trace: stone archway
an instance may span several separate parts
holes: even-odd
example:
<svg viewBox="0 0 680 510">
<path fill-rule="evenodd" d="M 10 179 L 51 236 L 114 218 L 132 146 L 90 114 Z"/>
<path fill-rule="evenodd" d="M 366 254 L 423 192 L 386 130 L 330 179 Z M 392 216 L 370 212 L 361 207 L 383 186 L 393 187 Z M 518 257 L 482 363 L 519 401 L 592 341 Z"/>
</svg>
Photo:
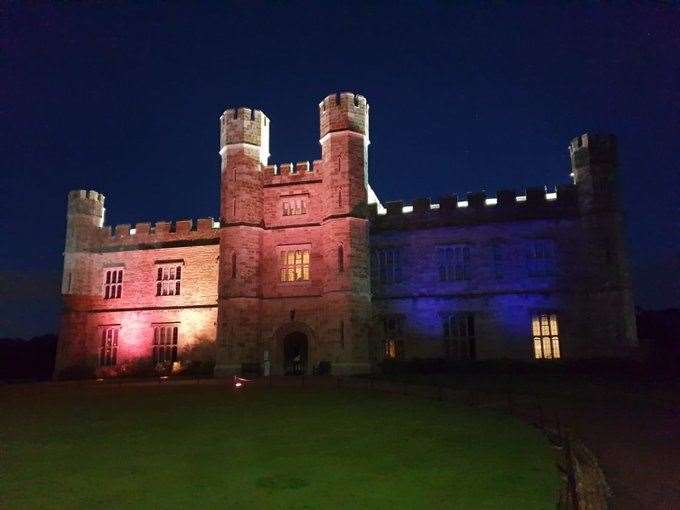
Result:
<svg viewBox="0 0 680 510">
<path fill-rule="evenodd" d="M 273 336 L 272 355 L 272 373 L 277 374 L 294 374 L 299 375 L 310 372 L 314 364 L 317 354 L 315 350 L 317 345 L 315 332 L 306 324 L 298 321 L 291 321 L 284 324 L 277 328 Z M 299 360 L 296 366 L 295 357 L 299 355 Z"/>
<path fill-rule="evenodd" d="M 308 338 L 304 333 L 297 331 L 288 334 L 283 339 L 283 369 L 285 375 L 303 375 L 307 372 L 308 358 Z"/>
</svg>

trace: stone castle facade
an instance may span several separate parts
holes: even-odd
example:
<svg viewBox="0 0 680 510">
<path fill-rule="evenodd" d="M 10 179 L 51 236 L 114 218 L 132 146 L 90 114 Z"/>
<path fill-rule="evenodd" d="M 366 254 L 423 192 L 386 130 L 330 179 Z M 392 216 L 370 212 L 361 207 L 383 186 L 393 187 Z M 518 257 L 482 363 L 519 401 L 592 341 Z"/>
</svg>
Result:
<svg viewBox="0 0 680 510">
<path fill-rule="evenodd" d="M 368 182 L 369 107 L 364 96 L 346 93 L 328 96 L 319 104 L 321 160 L 269 166 L 270 121 L 263 112 L 244 108 L 226 110 L 220 118 L 221 191 L 220 217 L 108 227 L 104 222 L 104 196 L 94 191 L 74 191 L 69 194 L 62 291 L 64 304 L 56 373 L 78 367 L 118 373 L 135 364 L 214 362 L 216 376 L 263 368 L 274 374 L 311 372 L 322 367 L 336 374 L 370 372 L 386 359 L 437 358 L 460 359 L 547 359 L 626 355 L 637 343 L 631 289 L 616 189 L 617 149 L 613 136 L 584 134 L 572 140 L 569 146 L 573 183 L 558 186 L 554 192 L 535 187 L 522 194 L 504 190 L 491 198 L 482 193 L 442 197 L 437 203 L 418 198 L 409 206 L 400 202 L 380 203 Z"/>
</svg>

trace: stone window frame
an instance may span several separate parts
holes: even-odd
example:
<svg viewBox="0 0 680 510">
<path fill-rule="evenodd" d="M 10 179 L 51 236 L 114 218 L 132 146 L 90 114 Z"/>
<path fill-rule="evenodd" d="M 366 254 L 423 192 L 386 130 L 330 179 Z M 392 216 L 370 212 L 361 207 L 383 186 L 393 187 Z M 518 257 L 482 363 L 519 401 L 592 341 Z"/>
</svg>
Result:
<svg viewBox="0 0 680 510">
<path fill-rule="evenodd" d="M 526 254 L 527 272 L 529 277 L 534 278 L 551 277 L 557 274 L 558 245 L 555 239 L 551 237 L 536 237 L 525 240 L 528 245 L 526 248 Z"/>
<path fill-rule="evenodd" d="M 383 338 L 382 343 L 382 358 L 386 360 L 397 360 L 404 359 L 404 327 L 406 322 L 406 318 L 404 314 L 396 313 L 384 314 L 379 317 L 382 325 Z"/>
<path fill-rule="evenodd" d="M 98 367 L 115 367 L 117 363 L 121 325 L 119 324 L 108 324 L 106 325 L 99 325 L 98 330 L 99 345 L 98 354 Z"/>
<path fill-rule="evenodd" d="M 102 282 L 103 288 L 102 295 L 104 300 L 119 299 L 122 297 L 122 291 L 124 278 L 125 266 L 122 264 L 114 264 L 110 265 L 105 265 L 103 268 Z"/>
<path fill-rule="evenodd" d="M 472 243 L 464 241 L 455 241 L 457 242 L 441 243 L 436 246 L 437 273 L 439 282 L 445 283 L 468 282 L 472 280 Z"/>
<path fill-rule="evenodd" d="M 165 297 L 181 295 L 182 288 L 181 281 L 186 272 L 184 259 L 174 259 L 172 260 L 158 260 L 154 261 L 154 278 L 155 297 Z"/>
<path fill-rule="evenodd" d="M 280 207 L 280 212 L 281 216 L 287 218 L 308 215 L 310 203 L 309 193 L 297 193 L 284 195 L 279 197 Z"/>
<path fill-rule="evenodd" d="M 562 359 L 561 333 L 563 326 L 560 311 L 553 309 L 535 309 L 530 312 L 531 354 L 532 359 L 539 361 L 546 361 Z"/>
<path fill-rule="evenodd" d="M 388 285 L 403 282 L 403 264 L 402 247 L 394 246 L 383 246 L 372 248 L 370 253 L 371 279 L 374 284 Z"/>
<path fill-rule="evenodd" d="M 445 355 L 447 359 L 466 360 L 476 359 L 476 344 L 478 337 L 478 324 L 479 312 L 474 310 L 458 310 L 456 311 L 448 311 L 440 313 L 442 324 L 442 333 L 444 344 Z M 455 345 L 455 353 L 453 348 Z"/>
<path fill-rule="evenodd" d="M 169 322 L 167 323 L 153 323 L 152 351 L 151 355 L 153 363 L 156 364 L 167 362 L 173 363 L 178 360 L 179 330 L 180 322 Z"/>
<path fill-rule="evenodd" d="M 311 282 L 312 266 L 312 247 L 311 243 L 300 243 L 302 244 L 279 245 L 276 249 L 277 270 L 278 274 L 277 280 L 280 285 L 308 284 Z M 289 279 L 291 274 L 292 269 L 294 277 L 299 271 L 302 277 L 300 278 Z M 296 260 L 297 256 L 296 252 L 300 252 L 301 259 L 299 264 Z M 293 253 L 293 259 L 292 264 L 289 264 L 290 253 Z M 305 252 L 307 256 L 305 263 Z"/>
</svg>

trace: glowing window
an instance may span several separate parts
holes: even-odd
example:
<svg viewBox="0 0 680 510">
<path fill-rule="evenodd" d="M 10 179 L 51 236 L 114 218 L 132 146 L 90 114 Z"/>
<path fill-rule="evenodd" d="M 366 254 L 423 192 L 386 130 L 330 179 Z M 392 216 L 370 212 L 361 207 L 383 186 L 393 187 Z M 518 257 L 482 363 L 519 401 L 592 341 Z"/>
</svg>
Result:
<svg viewBox="0 0 680 510">
<path fill-rule="evenodd" d="M 174 325 L 154 325 L 153 349 L 152 351 L 154 363 L 174 362 L 177 361 L 178 337 L 178 326 L 173 324 Z"/>
<path fill-rule="evenodd" d="M 539 239 L 531 242 L 528 248 L 527 259 L 529 276 L 534 277 L 538 277 L 551 276 L 555 274 L 555 244 L 553 240 L 547 239 Z"/>
<path fill-rule="evenodd" d="M 99 353 L 99 366 L 104 367 L 115 366 L 117 361 L 117 353 L 119 333 L 120 326 L 106 326 L 101 329 L 101 337 Z"/>
<path fill-rule="evenodd" d="M 182 269 L 181 265 L 165 265 L 157 268 L 156 279 L 156 296 L 166 296 L 179 295 L 181 290 L 181 285 Z"/>
<path fill-rule="evenodd" d="M 397 248 L 373 249 L 371 256 L 371 277 L 373 281 L 385 284 L 402 282 L 401 257 L 400 252 Z"/>
<path fill-rule="evenodd" d="M 123 270 L 118 268 L 106 269 L 104 276 L 104 299 L 116 299 L 121 298 L 123 277 Z"/>
<path fill-rule="evenodd" d="M 532 318 L 533 351 L 535 359 L 558 359 L 561 357 L 560 350 L 558 324 L 558 320 L 556 314 L 552 313 L 544 313 L 540 314 L 535 314 Z"/>
<path fill-rule="evenodd" d="M 307 213 L 307 196 L 298 196 L 296 197 L 290 197 L 283 199 L 282 204 L 283 212 L 283 216 L 289 216 L 302 215 Z"/>
<path fill-rule="evenodd" d="M 452 246 L 438 247 L 439 281 L 462 281 L 471 279 L 470 260 L 470 247 L 466 245 L 450 245 Z"/>
<path fill-rule="evenodd" d="M 383 355 L 384 359 L 400 359 L 403 355 L 403 342 L 402 338 L 403 332 L 403 317 L 396 315 L 392 315 L 383 318 L 383 328 L 384 332 L 383 349 Z"/>
<path fill-rule="evenodd" d="M 476 342 L 474 314 L 470 313 L 457 313 L 444 317 L 443 324 L 444 345 L 447 358 L 454 359 L 476 359 Z"/>
<path fill-rule="evenodd" d="M 283 250 L 280 254 L 280 282 L 309 281 L 310 257 L 309 249 L 297 249 L 295 250 Z"/>
</svg>

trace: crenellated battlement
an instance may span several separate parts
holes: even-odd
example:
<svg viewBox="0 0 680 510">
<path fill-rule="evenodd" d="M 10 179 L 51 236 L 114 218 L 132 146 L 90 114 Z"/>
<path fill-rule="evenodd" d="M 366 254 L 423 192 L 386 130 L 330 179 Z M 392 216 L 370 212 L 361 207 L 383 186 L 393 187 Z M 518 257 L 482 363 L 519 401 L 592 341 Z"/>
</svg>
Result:
<svg viewBox="0 0 680 510">
<path fill-rule="evenodd" d="M 105 201 L 105 196 L 97 191 L 91 190 L 73 190 L 69 192 L 68 197 L 68 201 L 75 200 L 91 200 L 102 204 L 103 205 Z"/>
<path fill-rule="evenodd" d="M 259 147 L 259 159 L 262 164 L 266 164 L 269 156 L 269 136 L 270 122 L 267 116 L 260 110 L 242 107 L 225 110 L 220 117 L 220 154 L 224 156 L 227 146 L 239 144 L 246 144 Z"/>
<path fill-rule="evenodd" d="M 543 217 L 562 216 L 570 211 L 577 214 L 576 187 L 571 184 L 564 184 L 548 192 L 546 187 L 530 187 L 522 194 L 512 190 L 502 190 L 497 192 L 495 196 L 489 196 L 484 192 L 467 193 L 465 196 L 447 195 L 440 197 L 436 203 L 429 198 L 417 198 L 407 205 L 402 201 L 392 201 L 385 203 L 385 211 L 379 213 L 376 204 L 369 205 L 369 213 L 373 224 L 379 228 L 398 228 L 412 223 L 418 226 L 424 226 L 423 223 L 445 224 L 454 223 L 476 223 L 506 221 Z"/>
<path fill-rule="evenodd" d="M 319 103 L 320 125 L 320 138 L 323 139 L 328 133 L 343 131 L 351 131 L 368 136 L 369 106 L 364 96 L 348 92 L 344 92 L 339 94 L 331 94 Z"/>
<path fill-rule="evenodd" d="M 266 126 L 269 122 L 269 119 L 261 110 L 244 107 L 226 109 L 220 117 L 221 124 L 227 123 L 231 119 L 238 120 L 236 119 L 255 121 L 262 121 Z"/>
<path fill-rule="evenodd" d="M 322 160 L 314 160 L 310 166 L 310 161 L 303 161 L 295 163 L 282 163 L 278 165 L 268 165 L 263 167 L 264 185 L 280 185 L 280 184 L 317 181 L 322 178 L 321 172 L 322 164 Z"/>
<path fill-rule="evenodd" d="M 573 139 L 569 145 L 569 151 L 572 163 L 572 168 L 578 168 L 583 167 L 591 163 L 602 163 L 615 165 L 617 161 L 617 141 L 615 136 L 608 134 L 594 134 L 586 133 Z"/>
<path fill-rule="evenodd" d="M 184 242 L 189 243 L 198 241 L 215 240 L 219 238 L 220 223 L 209 217 L 196 220 L 186 219 L 173 221 L 141 222 L 134 225 L 128 224 L 122 224 L 100 227 L 99 248 L 105 251 L 118 248 L 123 249 L 154 247 L 164 244 L 176 242 L 180 243 Z"/>
<path fill-rule="evenodd" d="M 340 108 L 346 110 L 350 108 L 362 109 L 366 110 L 369 108 L 365 97 L 361 95 L 348 92 L 343 92 L 341 93 L 336 93 L 328 95 L 324 100 L 319 103 L 319 108 L 323 111 L 334 108 Z"/>
<path fill-rule="evenodd" d="M 93 227 L 97 228 L 103 226 L 105 211 L 104 204 L 105 200 L 105 196 L 97 191 L 91 190 L 73 190 L 68 193 L 67 208 L 67 230 L 74 232 L 78 230 L 82 232 Z"/>
</svg>

